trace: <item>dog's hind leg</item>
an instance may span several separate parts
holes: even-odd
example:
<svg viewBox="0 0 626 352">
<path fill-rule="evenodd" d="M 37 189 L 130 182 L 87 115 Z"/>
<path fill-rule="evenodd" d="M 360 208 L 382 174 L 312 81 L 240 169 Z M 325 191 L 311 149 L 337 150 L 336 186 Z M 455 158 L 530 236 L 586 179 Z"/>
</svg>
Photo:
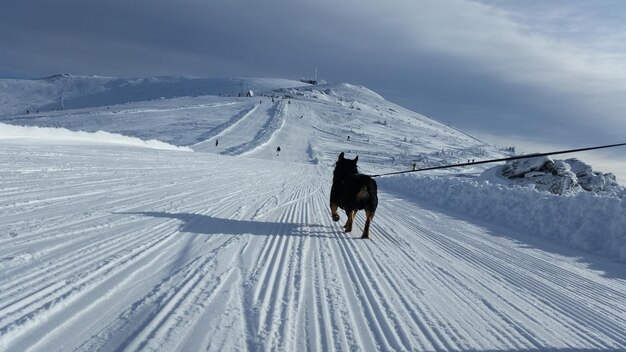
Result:
<svg viewBox="0 0 626 352">
<path fill-rule="evenodd" d="M 366 239 L 370 238 L 369 237 L 369 231 L 370 225 L 375 213 L 374 211 L 368 210 L 366 208 L 366 221 L 364 226 L 364 230 L 361 238 Z"/>
<path fill-rule="evenodd" d="M 347 218 L 345 224 L 343 226 L 344 229 L 348 228 L 348 226 L 350 222 L 350 217 L 348 212 L 346 211 Z"/>
<path fill-rule="evenodd" d="M 333 221 L 339 221 L 340 217 L 338 213 L 337 214 L 338 205 L 336 204 L 331 203 L 330 207 L 331 209 L 331 214 Z"/>
<path fill-rule="evenodd" d="M 351 211 L 346 210 L 346 213 L 348 217 L 345 228 L 345 232 L 351 232 L 354 219 L 356 214 L 356 210 L 349 210 Z"/>
</svg>

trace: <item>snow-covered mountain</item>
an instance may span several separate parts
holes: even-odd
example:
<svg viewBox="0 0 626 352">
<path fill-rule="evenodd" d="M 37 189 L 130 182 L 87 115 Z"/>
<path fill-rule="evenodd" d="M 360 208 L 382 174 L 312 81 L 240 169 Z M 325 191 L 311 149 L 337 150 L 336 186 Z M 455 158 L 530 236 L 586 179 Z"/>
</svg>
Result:
<svg viewBox="0 0 626 352">
<path fill-rule="evenodd" d="M 483 166 L 378 178 L 380 202 L 368 241 L 358 239 L 365 219 L 359 213 L 353 233 L 347 234 L 331 219 L 328 204 L 332 169 L 340 151 L 359 158 L 360 171 L 371 174 L 506 156 L 507 152 L 443 124 L 389 102 L 368 88 L 346 84 L 311 85 L 279 79 L 193 79 L 181 77 L 125 79 L 60 75 L 40 80 L 0 80 L 0 350 L 21 350 L 457 350 L 626 349 L 626 268 L 619 260 L 626 260 L 626 197 L 620 185 L 597 193 L 578 189 L 559 196 L 528 185 L 515 187 Z"/>
<path fill-rule="evenodd" d="M 40 80 L 27 81 L 9 80 L 5 81 L 4 100 L 9 101 L 0 112 L 0 121 L 16 125 L 55 127 L 94 132 L 101 130 L 146 139 L 155 139 L 172 144 L 191 147 L 195 150 L 232 155 L 258 153 L 259 147 L 269 146 L 269 137 L 281 140 L 283 147 L 283 159 L 294 161 L 313 161 L 323 159 L 328 163 L 332 161 L 339 145 L 340 149 L 360 154 L 362 161 L 380 169 L 395 165 L 399 168 L 406 168 L 415 162 L 420 166 L 453 162 L 479 157 L 502 156 L 502 152 L 471 136 L 389 102 L 379 95 L 366 88 L 345 84 L 313 86 L 296 81 L 276 79 L 194 79 L 179 77 L 166 77 L 146 79 L 121 79 L 59 75 Z M 53 100 L 65 89 L 64 100 L 65 110 L 56 109 L 32 108 L 25 113 L 23 91 L 32 96 L 46 96 L 40 100 Z M 244 87 L 244 95 L 250 90 L 257 93 L 255 97 L 240 97 L 240 87 Z M 42 87 L 55 86 L 54 93 L 49 93 Z M 215 139 L 222 140 L 215 149 Z M 70 105 L 83 107 L 70 110 Z M 266 153 L 265 157 L 272 157 L 274 153 Z"/>
<path fill-rule="evenodd" d="M 237 95 L 252 90 L 270 90 L 276 88 L 301 86 L 306 84 L 296 81 L 283 79 L 225 78 L 195 78 L 176 76 L 171 76 L 131 79 L 94 76 L 78 76 L 66 74 L 60 74 L 40 79 L 30 80 L 8 79 L 0 79 L 0 116 L 8 115 L 42 112 L 57 110 L 104 106 L 134 102 L 193 96 L 212 95 Z"/>
</svg>

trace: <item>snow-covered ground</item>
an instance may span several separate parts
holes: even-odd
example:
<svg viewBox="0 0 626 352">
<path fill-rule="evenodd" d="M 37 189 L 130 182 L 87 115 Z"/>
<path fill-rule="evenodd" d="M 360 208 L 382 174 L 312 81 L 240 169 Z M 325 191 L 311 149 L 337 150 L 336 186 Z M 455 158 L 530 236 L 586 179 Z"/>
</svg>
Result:
<svg viewBox="0 0 626 352">
<path fill-rule="evenodd" d="M 460 168 L 436 174 L 378 178 L 380 203 L 371 230 L 371 240 L 358 240 L 365 218 L 359 213 L 354 232 L 346 235 L 331 218 L 328 204 L 332 167 L 340 151 L 359 156 L 361 172 L 376 173 L 419 167 L 505 156 L 504 152 L 449 127 L 388 102 L 368 89 L 344 84 L 294 89 L 297 82 L 266 81 L 266 96 L 243 98 L 216 96 L 186 96 L 148 101 L 122 101 L 120 96 L 108 95 L 120 104 L 84 105 L 79 109 L 14 115 L 5 111 L 0 132 L 0 350 L 102 350 L 216 350 L 577 350 L 626 348 L 626 265 L 626 210 L 624 193 L 594 194 L 582 191 L 560 196 L 530 188 L 513 188 L 477 178 L 486 168 Z"/>
</svg>

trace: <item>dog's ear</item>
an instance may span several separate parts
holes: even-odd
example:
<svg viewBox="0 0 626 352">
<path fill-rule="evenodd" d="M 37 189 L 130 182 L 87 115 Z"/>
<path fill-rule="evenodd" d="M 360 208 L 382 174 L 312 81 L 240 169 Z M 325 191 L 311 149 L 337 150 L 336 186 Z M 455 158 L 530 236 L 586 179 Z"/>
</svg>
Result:
<svg viewBox="0 0 626 352">
<path fill-rule="evenodd" d="M 354 160 L 355 164 L 358 160 L 358 154 Z"/>
<path fill-rule="evenodd" d="M 344 158 L 344 154 L 345 156 L 344 152 L 341 152 L 339 156 L 338 160 L 343 160 Z"/>
</svg>

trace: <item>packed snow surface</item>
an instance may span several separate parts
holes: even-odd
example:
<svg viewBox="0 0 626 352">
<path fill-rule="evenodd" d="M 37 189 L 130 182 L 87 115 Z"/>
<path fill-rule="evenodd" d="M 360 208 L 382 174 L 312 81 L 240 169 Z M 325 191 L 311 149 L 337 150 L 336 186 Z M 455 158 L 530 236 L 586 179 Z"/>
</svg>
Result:
<svg viewBox="0 0 626 352">
<path fill-rule="evenodd" d="M 340 152 L 359 157 L 360 171 L 371 174 L 399 170 L 505 156 L 502 151 L 457 130 L 390 103 L 366 88 L 344 84 L 296 88 L 294 83 L 266 80 L 264 88 L 254 88 L 255 98 L 215 95 L 218 85 L 205 87 L 211 95 L 178 95 L 150 101 L 122 101 L 113 92 L 105 95 L 118 102 L 90 100 L 78 108 L 61 111 L 5 113 L 0 129 L 0 350 L 158 351 L 359 350 L 622 350 L 626 348 L 626 265 L 626 198 L 622 189 L 598 193 L 581 190 L 560 196 L 531 187 L 512 187 L 485 176 L 485 168 L 456 168 L 444 173 L 378 177 L 380 203 L 371 228 L 371 240 L 359 240 L 365 216 L 358 214 L 353 233 L 346 233 L 331 219 L 328 203 L 333 164 Z M 86 79 L 93 92 L 108 88 Z M 75 102 L 87 101 L 85 92 L 75 95 Z M 171 83 L 185 91 L 194 84 Z M 48 80 L 67 80 L 72 77 L 60 76 Z"/>
</svg>

